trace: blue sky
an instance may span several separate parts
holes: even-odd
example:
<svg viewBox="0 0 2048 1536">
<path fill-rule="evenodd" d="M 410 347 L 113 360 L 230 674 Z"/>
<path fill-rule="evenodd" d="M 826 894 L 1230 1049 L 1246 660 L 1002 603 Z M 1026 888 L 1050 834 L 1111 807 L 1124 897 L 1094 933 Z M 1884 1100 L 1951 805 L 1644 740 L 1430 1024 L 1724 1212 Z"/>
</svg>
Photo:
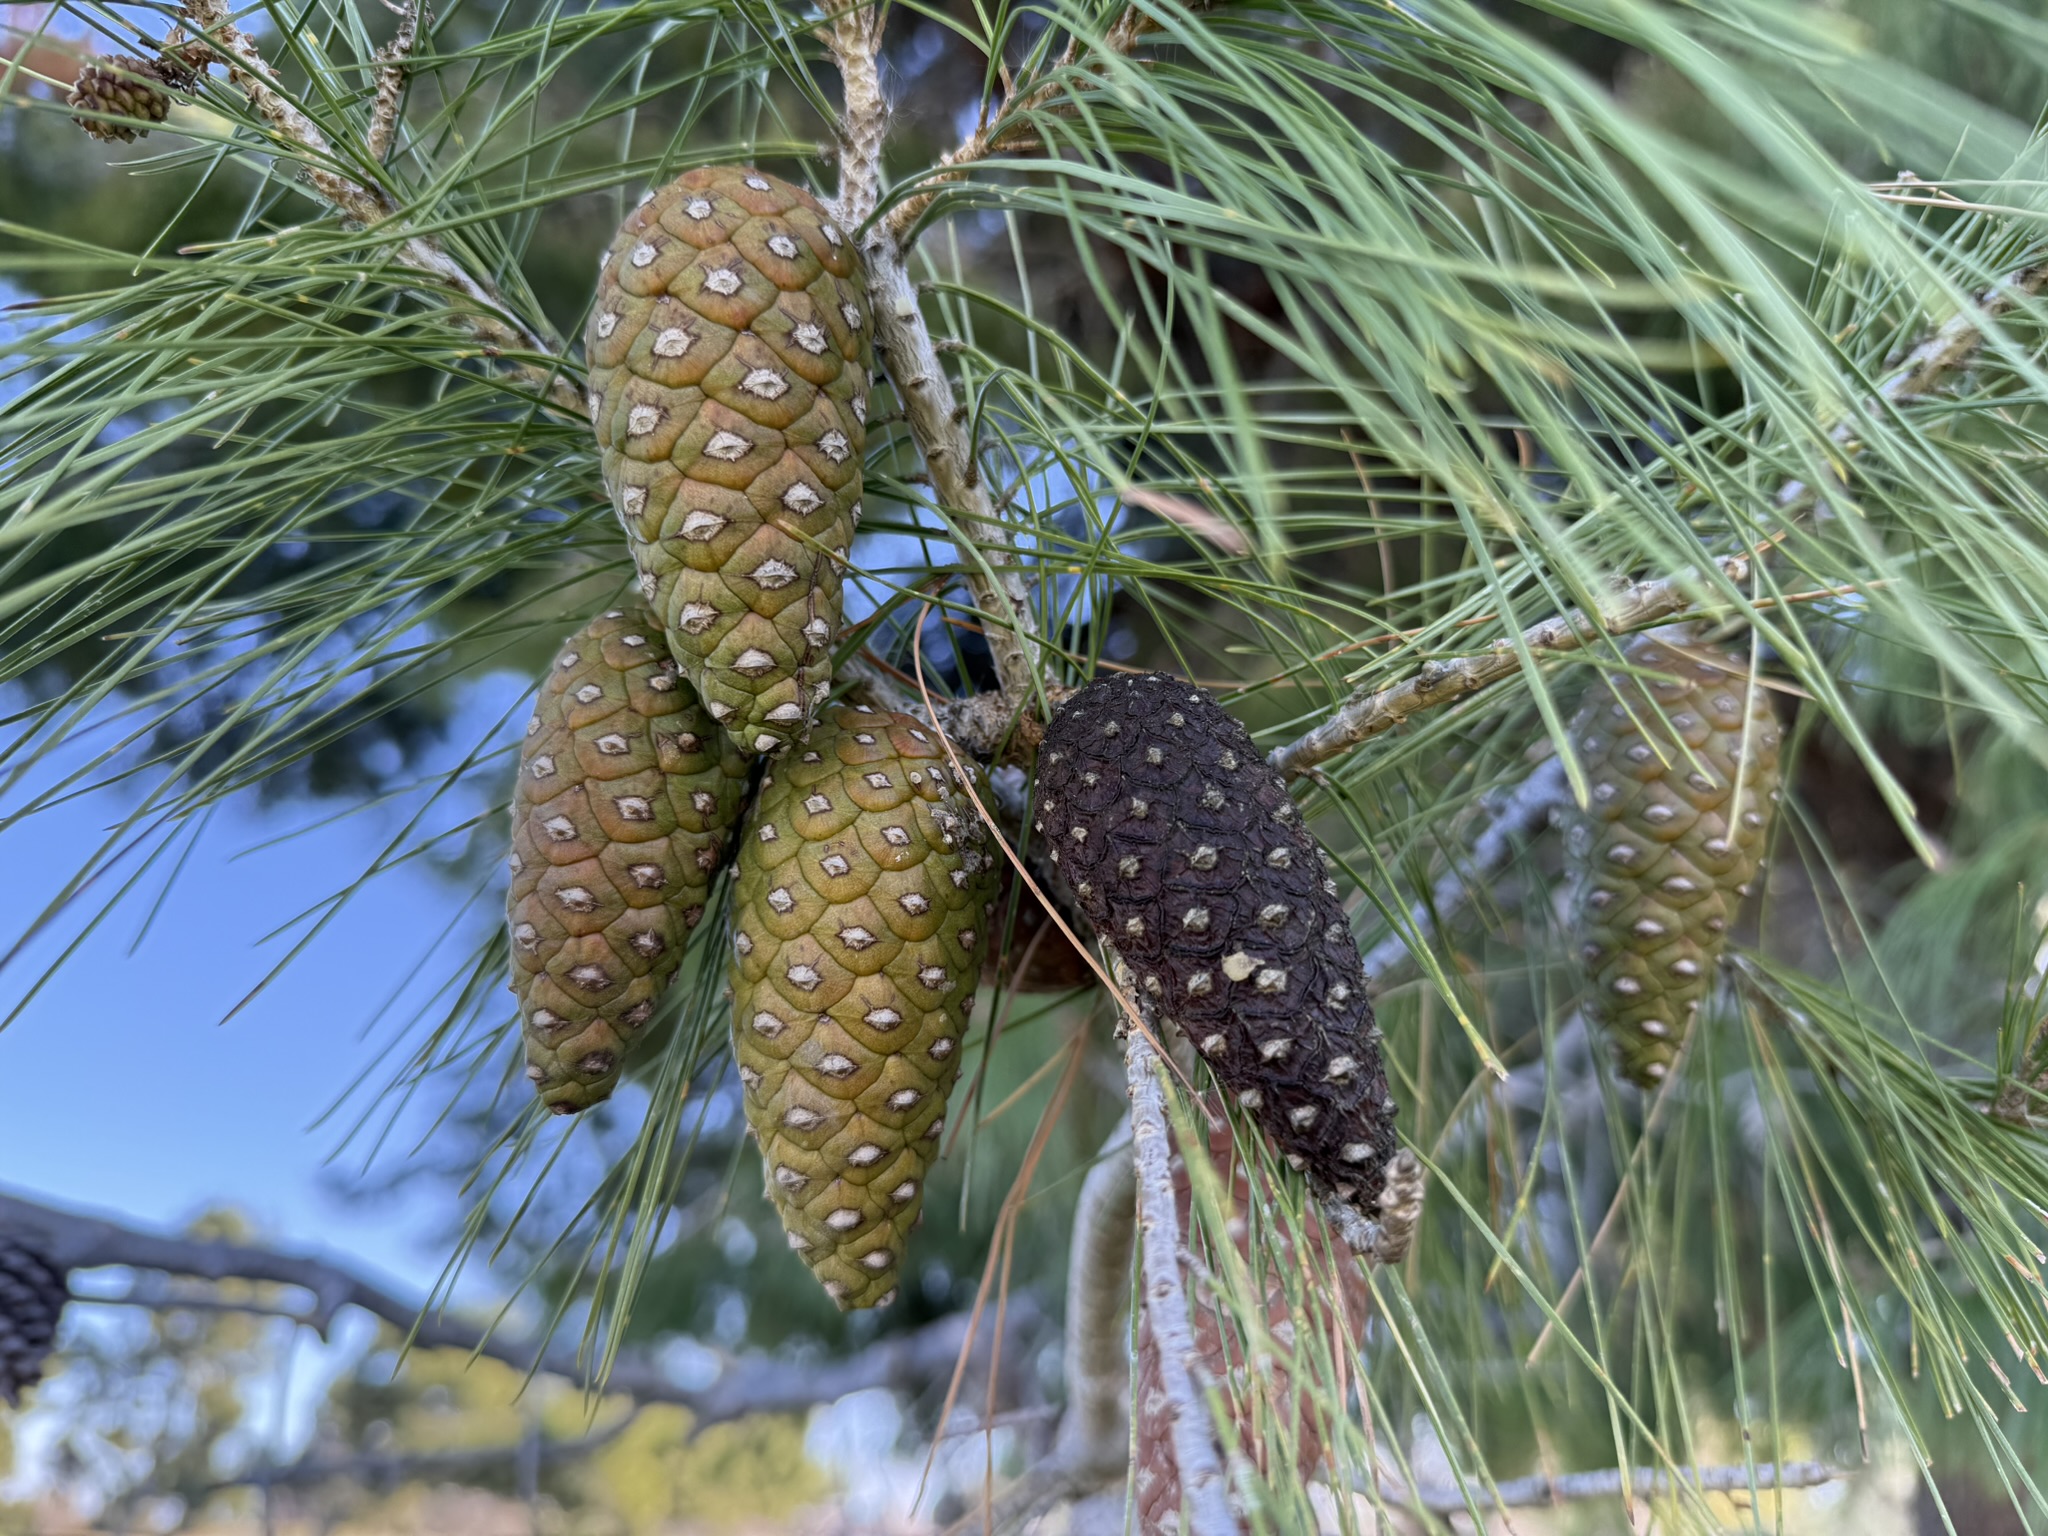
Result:
<svg viewBox="0 0 2048 1536">
<path fill-rule="evenodd" d="M 138 887 L 0 1035 L 0 1076 L 10 1087 L 0 1125 L 0 1183 L 19 1191 L 173 1227 L 213 1203 L 238 1205 L 281 1244 L 330 1247 L 421 1292 L 440 1268 L 435 1209 L 421 1203 L 352 1210 L 322 1191 L 323 1172 L 340 1130 L 313 1123 L 391 1038 L 389 1021 L 367 1040 L 365 1029 L 466 894 L 418 863 L 383 873 L 245 1009 L 225 1018 L 284 952 L 283 941 L 263 939 L 287 915 L 353 880 L 391 833 L 399 813 L 391 808 L 337 817 L 334 803 L 290 803 L 266 808 L 247 796 L 222 808 L 138 943 L 137 936 L 157 887 Z M 134 801 L 130 791 L 102 791 L 13 822 L 7 819 L 33 792 L 77 769 L 76 760 L 55 762 L 0 799 L 0 932 L 12 940 Z M 69 913 L 0 975 L 0 998 L 10 1008 L 80 930 L 97 901 Z M 458 744 L 491 727 L 525 684 L 501 674 L 468 689 L 450 736 Z M 427 989 L 402 995 L 394 1019 L 415 1012 Z"/>
</svg>

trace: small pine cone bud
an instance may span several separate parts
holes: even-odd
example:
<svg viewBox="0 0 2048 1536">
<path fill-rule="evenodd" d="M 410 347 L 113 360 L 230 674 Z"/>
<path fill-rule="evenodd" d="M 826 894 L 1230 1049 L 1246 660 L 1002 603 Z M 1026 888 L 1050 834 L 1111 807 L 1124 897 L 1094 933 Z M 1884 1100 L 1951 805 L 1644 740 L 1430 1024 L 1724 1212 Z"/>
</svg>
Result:
<svg viewBox="0 0 2048 1536">
<path fill-rule="evenodd" d="M 609 1097 L 629 1048 L 676 974 L 690 933 L 698 924 L 744 795 L 747 765 L 709 718 L 666 650 L 652 616 L 638 609 L 610 611 L 566 641 L 541 686 L 522 746 L 513 808 L 508 907 L 512 987 L 521 1004 L 529 1078 L 551 1111 L 570 1114 Z"/>
<path fill-rule="evenodd" d="M 1756 877 L 1779 788 L 1779 728 L 1766 694 L 1750 685 L 1746 662 L 1703 646 L 1678 647 L 1652 634 L 1631 640 L 1622 655 L 1632 671 L 1594 684 L 1572 725 L 1573 742 L 1591 782 L 1589 808 L 1568 825 L 1567 846 L 1573 877 L 1573 930 L 1588 983 L 1588 1011 L 1611 1038 L 1622 1074 L 1645 1088 L 1664 1079 L 1711 984 L 1730 924 Z"/>
<path fill-rule="evenodd" d="M 768 1192 L 794 1248 L 843 1310 L 885 1305 L 895 1297 L 909 1234 L 921 1217 L 927 1173 L 940 1152 L 947 1098 L 959 1074 L 964 1031 L 990 934 L 998 857 L 959 775 L 930 731 L 908 716 L 835 706 L 765 776 L 737 854 L 729 976 L 734 1000 L 733 1038 L 746 1118 L 763 1154 Z"/>
<path fill-rule="evenodd" d="M 841 565 L 859 519 L 872 328 L 861 264 L 852 242 L 808 192 L 749 167 L 696 169 L 658 190 L 628 217 L 604 256 L 585 340 L 592 420 L 607 490 L 630 543 L 644 596 L 667 629 L 671 649 L 712 714 L 746 753 L 770 753 L 799 737 L 830 689 L 831 650 L 842 612 Z"/>
<path fill-rule="evenodd" d="M 66 1275 L 41 1254 L 11 1239 L 0 1237 L 0 1402 L 18 1406 L 21 1392 L 38 1381 L 53 1344 L 61 1313 L 69 1297 Z"/>
<path fill-rule="evenodd" d="M 1039 760 L 1037 831 L 1076 903 L 1123 960 L 1160 1015 L 1191 1042 L 1237 1105 L 1253 1113 L 1282 1154 L 1320 1193 L 1372 1219 L 1395 1146 L 1395 1114 L 1359 953 L 1323 854 L 1280 778 L 1265 762 L 1244 727 L 1201 688 L 1155 673 L 1102 679 L 1070 697 L 1049 724 Z"/>
<path fill-rule="evenodd" d="M 149 125 L 163 122 L 169 112 L 170 98 L 162 86 L 171 76 L 159 63 L 125 55 L 106 60 L 90 60 L 83 66 L 66 101 L 72 108 L 133 120 L 126 123 L 79 117 L 73 120 L 91 136 L 102 141 L 132 141 L 147 134 Z"/>
<path fill-rule="evenodd" d="M 1290 1297 L 1300 1295 L 1319 1350 L 1335 1353 L 1362 1339 L 1372 1296 L 1363 1269 L 1312 1209 L 1304 1213 L 1301 1228 L 1310 1256 L 1304 1261 L 1284 1220 L 1253 1221 L 1253 1211 L 1272 1209 L 1273 1194 L 1237 1152 L 1229 1123 L 1214 1100 L 1207 1100 L 1210 1157 L 1219 1180 L 1229 1179 L 1229 1233 L 1254 1279 L 1263 1282 L 1263 1328 L 1284 1346 L 1302 1338 L 1302 1318 Z M 1235 1425 L 1237 1442 L 1269 1476 L 1282 1465 L 1312 1476 L 1324 1458 L 1326 1410 L 1311 1391 L 1294 1389 L 1290 1365 L 1313 1364 L 1315 1356 L 1300 1345 L 1264 1355 L 1257 1366 L 1248 1368 L 1242 1346 L 1243 1325 L 1212 1292 L 1197 1287 L 1190 1303 L 1198 1384 L 1212 1384 L 1222 1390 Z M 1171 1536 L 1181 1530 L 1181 1492 L 1158 1342 L 1149 1307 L 1141 1309 L 1135 1354 L 1136 1392 L 1134 1491 L 1141 1536 Z M 1188 1232 L 1193 1198 L 1185 1160 L 1176 1152 L 1172 1167 L 1179 1231 Z M 1283 1454 L 1264 1430 L 1288 1414 L 1291 1394 L 1295 1428 Z"/>
</svg>

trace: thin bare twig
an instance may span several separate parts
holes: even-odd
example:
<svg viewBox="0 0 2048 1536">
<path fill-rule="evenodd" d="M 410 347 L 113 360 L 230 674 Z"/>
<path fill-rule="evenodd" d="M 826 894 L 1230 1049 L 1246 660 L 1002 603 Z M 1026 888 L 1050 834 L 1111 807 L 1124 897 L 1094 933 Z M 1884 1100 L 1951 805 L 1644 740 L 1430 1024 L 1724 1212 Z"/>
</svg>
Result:
<svg viewBox="0 0 2048 1536">
<path fill-rule="evenodd" d="M 1209 1405 L 1195 1377 L 1198 1354 L 1182 1275 L 1181 1242 L 1171 1167 L 1172 1141 L 1165 1114 L 1160 1057 L 1145 1034 L 1133 1028 L 1125 1035 L 1126 1085 L 1130 1097 L 1144 1299 L 1150 1326 L 1159 1344 L 1161 1375 L 1188 1536 L 1239 1536 L 1243 1528 L 1229 1506 L 1227 1484 Z"/>
<path fill-rule="evenodd" d="M 346 219 L 367 228 L 402 219 L 403 211 L 383 189 L 339 171 L 337 154 L 321 128 L 280 88 L 277 76 L 252 39 L 235 24 L 228 0 L 184 0 L 184 13 L 277 139 L 293 147 L 305 185 Z M 562 342 L 526 324 L 494 285 L 470 272 L 431 236 L 405 235 L 390 247 L 397 262 L 426 278 L 444 296 L 460 300 L 452 316 L 488 349 L 528 353 L 551 359 L 561 356 Z M 549 364 L 519 362 L 514 367 L 544 391 L 552 404 L 584 420 L 588 410 L 576 389 Z"/>
<path fill-rule="evenodd" d="M 1159 29 L 1157 19 L 1135 6 L 1127 6 L 1103 38 L 1099 49 L 1088 50 L 1079 34 L 1072 35 L 1058 60 L 1045 74 L 1007 94 L 999 108 L 941 160 L 940 169 L 925 179 L 925 187 L 891 209 L 882 222 L 891 241 L 903 243 L 932 202 L 940 186 L 963 179 L 967 167 L 998 152 L 1038 148 L 1040 141 L 1028 119 L 1054 106 L 1056 97 L 1086 88 L 1104 55 L 1127 55 L 1142 38 Z"/>
<path fill-rule="evenodd" d="M 1578 609 L 1546 619 L 1522 632 L 1520 649 L 1505 637 L 1479 655 L 1426 662 L 1416 673 L 1383 689 L 1358 689 L 1329 719 L 1268 755 L 1275 769 L 1292 777 L 1305 774 L 1363 741 L 1395 727 L 1420 711 L 1452 702 L 1522 671 L 1521 648 L 1537 656 L 1581 650 L 1605 634 L 1629 632 L 1692 608 L 1707 581 L 1699 572 L 1684 577 L 1625 584 L 1597 620 Z M 1718 561 L 1719 573 L 1737 584 L 1748 578 L 1751 557 L 1739 554 Z"/>
<path fill-rule="evenodd" d="M 429 1313 L 327 1258 L 220 1240 L 166 1237 L 103 1218 L 0 1192 L 0 1236 L 16 1240 L 62 1272 L 116 1266 L 215 1282 L 237 1280 L 289 1286 L 308 1294 L 307 1306 L 274 1311 L 325 1335 L 343 1307 L 356 1307 L 410 1335 L 414 1348 L 453 1348 L 513 1366 L 583 1382 L 589 1374 L 574 1348 L 512 1340 L 464 1319 Z M 840 1361 L 818 1364 L 755 1355 L 731 1362 L 715 1381 L 702 1388 L 681 1388 L 650 1357 L 623 1356 L 599 1385 L 637 1400 L 687 1406 L 700 1427 L 758 1412 L 797 1410 L 876 1386 L 917 1392 L 949 1377 L 967 1351 L 985 1363 L 990 1358 L 997 1331 L 975 1327 L 965 1313 L 954 1313 L 922 1328 L 879 1341 Z M 1005 1327 L 1013 1354 L 1042 1319 L 1027 1295 L 1011 1298 Z M 166 1295 L 165 1310 L 193 1309 L 193 1300 Z"/>
</svg>

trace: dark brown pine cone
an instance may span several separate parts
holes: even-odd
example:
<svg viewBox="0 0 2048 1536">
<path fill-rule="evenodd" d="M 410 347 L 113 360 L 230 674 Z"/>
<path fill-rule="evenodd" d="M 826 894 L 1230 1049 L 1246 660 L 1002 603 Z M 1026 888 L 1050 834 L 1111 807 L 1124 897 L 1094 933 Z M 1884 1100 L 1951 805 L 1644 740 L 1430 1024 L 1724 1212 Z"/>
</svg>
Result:
<svg viewBox="0 0 2048 1536">
<path fill-rule="evenodd" d="M 69 1295 L 65 1275 L 37 1252 L 10 1239 L 0 1237 L 0 1403 L 17 1404 L 22 1391 L 36 1383 L 53 1344 L 58 1322 Z"/>
<path fill-rule="evenodd" d="M 75 109 L 131 119 L 131 123 L 105 121 L 94 118 L 73 118 L 90 136 L 103 141 L 132 141 L 148 133 L 148 125 L 163 122 L 169 111 L 170 99 L 163 85 L 175 72 L 156 62 L 125 55 L 88 61 L 82 68 L 66 101 Z M 191 78 L 189 69 L 175 73 Z"/>
<path fill-rule="evenodd" d="M 1067 700 L 1049 725 L 1039 763 L 1037 830 L 1081 909 L 1127 964 L 1161 1016 L 1189 1038 L 1239 1105 L 1253 1112 L 1286 1159 L 1319 1190 L 1373 1219 L 1396 1142 L 1391 1099 L 1361 959 L 1320 848 L 1277 774 L 1267 766 L 1244 727 L 1204 691 L 1182 680 L 1155 674 L 1101 679 Z"/>
</svg>

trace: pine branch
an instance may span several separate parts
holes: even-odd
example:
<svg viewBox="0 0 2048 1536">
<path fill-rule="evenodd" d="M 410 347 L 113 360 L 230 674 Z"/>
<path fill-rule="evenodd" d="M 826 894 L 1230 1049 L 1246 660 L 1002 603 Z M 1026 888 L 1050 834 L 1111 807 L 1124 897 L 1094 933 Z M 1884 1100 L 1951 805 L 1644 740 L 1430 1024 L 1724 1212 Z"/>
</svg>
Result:
<svg viewBox="0 0 2048 1536">
<path fill-rule="evenodd" d="M 1974 296 L 1972 304 L 1949 319 L 1909 353 L 1881 384 L 1866 408 L 1901 406 L 1922 401 L 1938 393 L 1958 371 L 1970 364 L 1983 345 L 1986 331 L 2048 285 L 2048 263 L 2035 263 L 2011 271 Z M 1815 493 L 1806 482 L 1794 479 L 1783 485 L 1773 500 L 1781 513 L 1796 513 L 1814 503 Z M 1854 452 L 1857 447 L 1854 419 L 1846 419 L 1831 430 L 1829 440 Z"/>
<path fill-rule="evenodd" d="M 342 1308 L 356 1307 L 408 1334 L 413 1348 L 457 1349 L 528 1371 L 584 1382 L 590 1375 L 574 1348 L 506 1339 L 492 1330 L 442 1313 L 428 1313 L 337 1263 L 315 1256 L 220 1240 L 165 1237 L 115 1222 L 0 1192 L 0 1236 L 18 1241 L 61 1271 L 117 1266 L 216 1282 L 238 1280 L 290 1286 L 309 1293 L 310 1304 L 293 1312 L 259 1303 L 247 1310 L 289 1317 L 325 1337 Z M 756 1413 L 794 1411 L 878 1386 L 913 1393 L 952 1377 L 964 1349 L 986 1364 L 996 1337 L 994 1328 L 973 1329 L 969 1315 L 960 1311 L 911 1332 L 889 1336 L 843 1359 L 821 1364 L 760 1355 L 731 1361 L 714 1382 L 703 1388 L 680 1388 L 650 1357 L 622 1356 L 598 1386 L 643 1402 L 686 1406 L 700 1427 Z M 1010 1298 L 1004 1324 L 1004 1348 L 1014 1356 L 1042 1319 L 1028 1294 Z M 165 1297 L 164 1309 L 192 1308 L 186 1299 Z"/>
<path fill-rule="evenodd" d="M 968 428 L 968 413 L 958 402 L 921 310 L 903 246 L 883 223 L 870 226 L 862 238 L 875 330 L 875 349 L 892 380 L 941 507 L 957 518 L 964 539 L 959 549 L 968 566 L 966 582 L 983 619 L 1005 698 L 1018 707 L 1041 702 L 1041 681 L 1035 656 L 1036 622 L 1012 526 L 992 502 Z M 825 37 L 844 81 L 849 119 L 842 127 L 841 185 L 852 201 L 836 211 L 848 228 L 860 227 L 879 192 L 885 111 L 878 78 L 879 25 L 857 24 L 851 11 L 843 14 Z"/>
<path fill-rule="evenodd" d="M 1307 774 L 1356 745 L 1398 725 L 1426 709 L 1452 703 L 1484 687 L 1522 673 L 1521 648 L 1536 656 L 1577 652 L 1606 634 L 1625 633 L 1691 611 L 1707 581 L 1700 572 L 1683 577 L 1621 584 L 1613 603 L 1596 619 L 1577 609 L 1544 620 L 1522 632 L 1520 648 L 1504 637 L 1480 655 L 1426 662 L 1415 674 L 1381 690 L 1360 688 L 1325 722 L 1268 755 L 1272 766 L 1291 777 Z M 1718 571 L 1730 582 L 1740 583 L 1749 577 L 1750 555 L 1721 558 Z"/>
<path fill-rule="evenodd" d="M 1268 755 L 1275 768 L 1291 776 L 1306 774 L 1363 741 L 1400 724 L 1419 711 L 1455 701 L 1480 688 L 1519 673 L 1521 664 L 1515 645 L 1502 638 L 1484 656 L 1427 661 L 1415 675 L 1385 689 L 1356 691 L 1327 721 Z M 1987 329 L 2048 286 L 2048 262 L 2015 269 L 1976 295 L 1972 304 L 1935 330 L 1886 377 L 1866 407 L 1897 407 L 1924 400 L 1939 392 L 1980 351 Z M 1622 633 L 1687 612 L 1700 585 L 1696 578 L 1629 583 L 1597 624 L 1578 609 L 1523 631 L 1523 646 L 1533 654 L 1579 650 L 1603 633 Z M 1795 479 L 1782 486 L 1773 501 L 1783 517 L 1812 508 L 1817 498 L 1808 483 Z M 1747 579 L 1749 555 L 1723 557 L 1719 567 L 1731 582 Z M 1853 451 L 1857 445 L 1854 419 L 1846 419 L 1831 431 L 1830 440 Z"/>
<path fill-rule="evenodd" d="M 819 33 L 833 54 L 841 75 L 844 103 L 840 125 L 840 185 L 836 211 L 845 228 L 858 230 L 872 217 L 881 197 L 881 158 L 885 144 L 888 111 L 879 76 L 881 43 L 887 15 L 878 0 L 860 0 L 837 13 Z"/>
<path fill-rule="evenodd" d="M 882 222 L 890 239 L 904 243 L 945 184 L 964 179 L 966 168 L 999 152 L 1037 149 L 1041 141 L 1025 120 L 1053 106 L 1056 98 L 1086 87 L 1104 55 L 1128 55 L 1140 40 L 1159 29 L 1157 18 L 1133 5 L 1127 7 L 1105 35 L 1100 49 L 1085 57 L 1082 37 L 1074 33 L 1053 68 L 1032 82 L 1010 91 L 998 111 L 985 119 L 961 144 L 941 157 L 941 169 L 926 179 L 926 187 L 891 209 Z"/>
<path fill-rule="evenodd" d="M 1013 1529 L 1055 1503 L 1114 1484 L 1121 1487 L 1128 1469 L 1130 1371 L 1125 1314 L 1129 1297 L 1136 1218 L 1135 1168 L 1128 1120 L 1109 1137 L 1084 1180 L 1075 1212 L 1068 1270 L 1063 1369 L 1067 1398 L 1052 1450 L 991 1501 L 962 1515 L 948 1530 L 948 1536 Z"/>
<path fill-rule="evenodd" d="M 184 0 L 184 13 L 228 70 L 231 79 L 278 138 L 297 148 L 302 182 L 346 219 L 368 229 L 401 218 L 403 211 L 383 189 L 343 174 L 332 144 L 318 125 L 280 89 L 277 76 L 253 40 L 235 24 L 227 0 Z M 452 309 L 453 317 L 489 349 L 529 353 L 553 359 L 563 355 L 564 343 L 525 324 L 494 285 L 469 271 L 432 237 L 407 235 L 391 248 L 400 264 L 430 279 L 440 290 L 469 306 Z M 528 362 L 515 364 L 516 371 L 545 392 L 554 405 L 583 421 L 588 415 L 576 388 L 552 367 Z M 382 109 L 386 81 L 380 79 L 378 109 Z M 373 118 L 371 150 L 375 151 L 376 126 Z M 390 107 L 395 127 L 396 90 Z M 417 35 L 417 21 L 410 24 L 413 41 Z M 403 70 L 402 60 L 390 67 Z"/>
<path fill-rule="evenodd" d="M 1145 1033 L 1132 1028 L 1125 1037 L 1126 1085 L 1130 1097 L 1144 1299 L 1150 1325 L 1157 1340 L 1174 1457 L 1189 1536 L 1238 1536 L 1243 1529 L 1229 1506 L 1224 1469 L 1206 1396 L 1194 1377 L 1198 1354 L 1182 1275 L 1181 1242 L 1171 1167 L 1172 1145 L 1160 1077 L 1160 1058 Z"/>
</svg>

